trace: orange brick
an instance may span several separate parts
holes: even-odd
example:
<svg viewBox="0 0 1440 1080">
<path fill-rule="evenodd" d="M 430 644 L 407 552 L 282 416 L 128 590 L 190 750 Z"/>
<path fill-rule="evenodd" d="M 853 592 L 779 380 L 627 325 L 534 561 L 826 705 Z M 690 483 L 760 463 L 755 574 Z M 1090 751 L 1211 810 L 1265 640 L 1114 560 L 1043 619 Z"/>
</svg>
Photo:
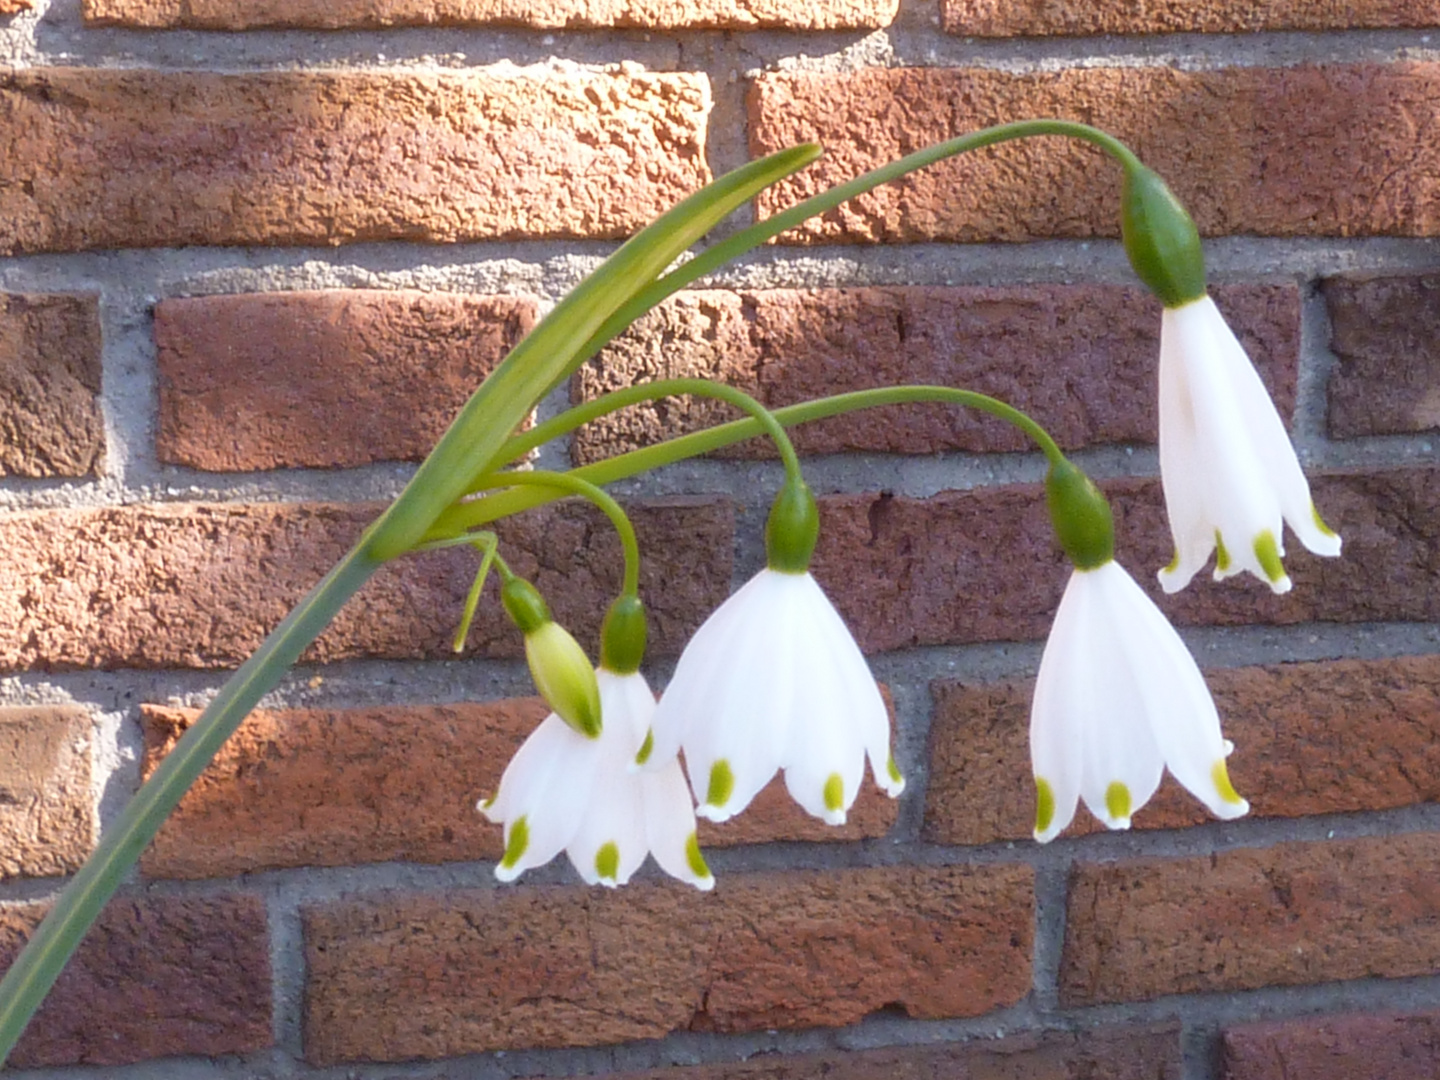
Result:
<svg viewBox="0 0 1440 1080">
<path fill-rule="evenodd" d="M 222 877 L 268 869 L 312 865 L 329 866 L 395 860 L 425 863 L 499 858 L 502 832 L 475 811 L 477 800 L 494 793 L 505 765 L 548 709 L 538 697 L 482 703 L 365 709 L 260 711 L 250 715 L 177 807 L 141 860 L 144 872 L 152 877 L 189 878 Z M 846 826 L 834 829 L 802 813 L 778 782 L 772 783 L 745 814 L 722 826 L 701 823 L 701 844 L 707 847 L 781 840 L 843 841 L 883 835 L 895 821 L 896 803 L 866 784 Z M 146 776 L 198 716 L 198 710 L 147 705 L 141 710 L 146 724 Z"/>
<path fill-rule="evenodd" d="M 821 162 L 761 194 L 758 203 L 762 216 L 931 143 L 986 126 L 1031 117 L 1056 116 L 1096 124 L 1126 141 L 1172 185 L 1205 234 L 1434 236 L 1440 229 L 1440 132 L 1428 104 L 1440 90 L 1440 66 L 1431 62 L 1180 71 L 1170 67 L 1078 68 L 1022 74 L 986 69 L 869 69 L 843 74 L 798 72 L 766 74 L 754 84 L 750 97 L 751 149 L 757 155 L 813 138 L 827 147 Z M 976 153 L 930 168 L 844 205 L 788 236 L 790 240 L 871 242 L 982 241 L 1119 235 L 1119 170 L 1095 149 L 1075 141 L 1044 137 Z"/>
<path fill-rule="evenodd" d="M 381 508 L 373 504 L 166 504 L 102 509 L 30 511 L 0 517 L 0 619 L 13 630 L 0 649 L 0 669 L 47 667 L 217 668 L 241 663 L 276 623 L 340 557 Z M 354 657 L 451 658 L 450 641 L 479 561 L 476 553 L 454 550 L 398 559 L 377 573 L 304 656 L 316 664 Z M 729 594 L 734 511 L 726 500 L 705 497 L 669 499 L 629 507 L 644 553 L 640 586 L 650 615 L 651 655 L 677 654 L 690 633 Z M 598 512 L 572 501 L 528 513 L 500 524 L 501 550 L 516 572 L 533 580 L 549 600 L 556 617 L 593 651 L 604 611 L 620 587 L 623 564 L 619 542 Z M 523 643 L 491 594 L 470 634 L 468 652 L 518 657 Z"/>
<path fill-rule="evenodd" d="M 943 0 L 944 27 L 950 33 L 986 37 L 1167 33 L 1186 32 L 1229 33 L 1377 28 L 1416 28 L 1440 25 L 1440 13 L 1431 0 L 1251 0 L 1243 5 L 1220 0 L 1150 0 L 1142 6 L 1122 0 Z"/>
<path fill-rule="evenodd" d="M 91 295 L 38 294 L 0 294 L 0 457 L 0 475 L 35 477 L 81 477 L 99 473 L 105 449 L 104 421 L 100 404 L 102 348 L 97 296 Z"/>
<path fill-rule="evenodd" d="M 743 1031 L 848 1024 L 885 1005 L 899 1005 L 916 1018 L 973 1016 L 1016 1003 L 1029 991 L 1033 914 L 1032 873 L 1028 867 L 996 864 L 977 867 L 925 867 L 724 875 L 711 895 L 679 885 L 633 884 L 618 892 L 568 887 L 538 887 L 333 903 L 303 911 L 307 952 L 306 1057 L 312 1064 L 432 1058 L 513 1047 L 593 1045 L 660 1036 L 675 1030 Z"/>
<path fill-rule="evenodd" d="M 1149 999 L 1174 994 L 1221 992 L 1365 978 L 1431 975 L 1440 964 L 1440 889 L 1432 869 L 1440 855 L 1440 834 L 1414 834 L 1343 842 L 1285 844 L 1192 858 L 1143 860 L 1077 865 L 1071 876 L 1060 978 L 1062 1002 L 1071 1006 Z"/>
<path fill-rule="evenodd" d="M 95 829 L 91 760 L 91 720 L 86 710 L 72 706 L 0 707 L 0 878 L 53 876 L 70 873 L 78 868 L 93 848 Z"/>
<path fill-rule="evenodd" d="M 927 499 L 872 494 L 827 496 L 820 499 L 822 526 L 813 569 L 866 651 L 999 640 L 1039 640 L 1047 634 L 1070 567 L 1053 541 L 1041 485 L 1018 485 L 939 494 Z M 1316 503 L 1345 539 L 1344 556 L 1320 560 L 1289 540 L 1286 564 L 1296 587 L 1281 597 L 1247 574 L 1217 584 L 1202 576 L 1181 593 L 1163 597 L 1153 574 L 1170 560 L 1173 544 L 1164 517 L 1158 480 L 1126 479 L 1103 483 L 1115 511 L 1117 557 L 1177 625 L 1293 624 L 1306 622 L 1431 621 L 1440 617 L 1440 568 L 1434 555 L 1440 542 L 1440 471 L 1422 468 L 1318 476 L 1311 480 Z"/>
<path fill-rule="evenodd" d="M 1440 656 L 1363 661 L 1333 661 L 1213 670 L 1206 674 L 1228 735 L 1237 745 L 1228 765 L 1236 788 L 1251 801 L 1253 817 L 1287 817 L 1384 809 L 1440 801 Z M 1028 743 L 1028 719 L 1033 682 L 972 685 L 946 681 L 935 684 L 925 823 L 926 839 L 948 844 L 977 844 L 1030 837 L 1034 814 Z M 1135 816 L 1136 828 L 1178 828 L 1210 820 L 1201 805 L 1167 776 L 1156 798 Z M 1104 831 L 1081 807 L 1070 833 Z"/>
<path fill-rule="evenodd" d="M 72 1064 L 119 1065 L 163 1056 L 239 1054 L 266 1048 L 272 1044 L 270 955 L 264 900 L 258 896 L 240 894 L 211 897 L 117 897 L 109 903 L 67 966 L 7 1062 L 18 1069 Z M 46 911 L 44 903 L 0 906 L 0 970 L 6 969 Z"/>
<path fill-rule="evenodd" d="M 238 245 L 328 244 L 384 240 L 451 242 L 480 239 L 625 236 L 710 179 L 703 151 L 710 90 L 704 77 L 685 74 L 478 73 L 273 72 L 221 74 L 134 69 L 77 69 L 41 67 L 0 73 L 0 105 L 16 138 L 0 164 L 0 253 L 205 244 Z"/>
<path fill-rule="evenodd" d="M 581 369 L 571 388 L 576 402 L 640 382 L 663 378 L 703 376 L 737 385 L 773 408 L 831 394 L 904 383 L 960 386 L 998 396 L 1036 417 L 1067 450 L 1098 443 L 1155 441 L 1155 375 L 1159 337 L 1159 305 L 1143 289 L 1096 285 L 1044 285 L 999 287 L 905 287 L 737 292 L 704 290 L 680 294 L 652 313 Z M 916 405 L 869 410 L 796 428 L 792 436 L 801 453 L 869 452 L 1010 451 L 1032 448 L 1012 427 L 970 411 L 947 406 Z M 1293 410 L 1299 343 L 1299 292 L 1293 285 L 1245 285 L 1219 288 L 1215 296 L 1263 373 L 1283 416 Z M 673 398 L 616 412 L 579 430 L 571 443 L 576 463 L 584 463 L 731 419 L 735 411 L 709 399 Z M 755 439 L 739 449 L 742 454 L 774 454 L 767 441 Z"/>
<path fill-rule="evenodd" d="M 346 467 L 382 460 L 422 460 L 481 381 L 538 320 L 534 300 L 405 291 L 329 290 L 304 293 L 268 293 L 166 300 L 155 307 L 155 336 L 159 351 L 159 423 L 156 452 L 161 461 L 210 470 L 264 470 L 285 467 Z"/>
<path fill-rule="evenodd" d="M 540 28 L 747 29 L 836 30 L 879 28 L 893 20 L 899 0 L 690 0 L 679 4 L 662 0 L 380 0 L 140 0 L 84 0 L 85 19 L 92 24 L 218 30 L 239 30 L 269 27 L 324 29 L 417 26 L 517 25 Z"/>
</svg>

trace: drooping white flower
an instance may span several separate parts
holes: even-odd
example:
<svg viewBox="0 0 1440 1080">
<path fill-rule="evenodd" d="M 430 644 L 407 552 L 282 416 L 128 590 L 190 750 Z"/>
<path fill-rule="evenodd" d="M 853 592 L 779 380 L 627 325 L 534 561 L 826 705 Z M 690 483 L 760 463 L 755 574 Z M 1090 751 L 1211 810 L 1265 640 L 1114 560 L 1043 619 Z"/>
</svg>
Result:
<svg viewBox="0 0 1440 1080">
<path fill-rule="evenodd" d="M 641 674 L 618 675 L 602 668 L 596 671 L 603 725 L 594 739 L 578 732 L 553 712 L 535 729 L 505 769 L 497 794 L 477 807 L 493 822 L 505 824 L 505 853 L 495 872 L 500 881 L 512 881 L 527 869 L 545 864 L 563 849 L 582 878 L 589 884 L 624 885 L 651 852 L 664 871 L 705 891 L 715 883 L 699 851 L 693 802 L 677 761 L 648 773 L 636 773 L 630 765 L 650 728 L 656 702 Z"/>
<path fill-rule="evenodd" d="M 843 824 L 859 790 L 867 754 L 876 783 L 893 798 L 905 787 L 890 752 L 888 712 L 874 678 L 848 629 L 811 574 L 763 569 L 710 616 L 687 645 L 656 712 L 650 762 L 669 762 L 682 747 L 701 817 L 723 822 L 744 809 L 781 768 L 790 794 L 806 811 L 832 824 Z"/>
<path fill-rule="evenodd" d="M 1197 664 L 1172 626 L 1124 569 L 1112 560 L 1094 569 L 1072 572 L 1043 653 L 1031 713 L 1030 744 L 1037 795 L 1036 839 L 1047 843 L 1073 820 L 1078 798 L 1111 829 L 1129 828 L 1131 815 L 1148 801 L 1158 787 L 1164 767 L 1218 818 L 1232 819 L 1247 813 L 1250 805 L 1233 790 L 1224 762 L 1232 746 L 1223 739 L 1217 711 Z"/>
<path fill-rule="evenodd" d="M 1283 519 L 1308 550 L 1322 556 L 1338 556 L 1342 541 L 1320 518 L 1286 429 L 1248 356 L 1208 295 L 1163 311 L 1159 376 L 1160 460 L 1163 486 L 1175 547 L 1175 559 L 1158 576 L 1167 593 L 1183 588 L 1216 551 L 1216 580 L 1247 570 L 1264 579 L 1277 594 L 1289 591 L 1291 583 L 1283 568 Z"/>
</svg>

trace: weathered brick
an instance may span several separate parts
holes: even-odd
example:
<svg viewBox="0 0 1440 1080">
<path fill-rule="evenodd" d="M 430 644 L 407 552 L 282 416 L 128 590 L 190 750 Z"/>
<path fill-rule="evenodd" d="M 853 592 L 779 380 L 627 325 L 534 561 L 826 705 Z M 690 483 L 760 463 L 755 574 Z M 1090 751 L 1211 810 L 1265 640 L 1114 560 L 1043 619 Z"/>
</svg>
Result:
<svg viewBox="0 0 1440 1080">
<path fill-rule="evenodd" d="M 1237 745 L 1228 766 L 1236 788 L 1251 801 L 1253 817 L 1282 817 L 1386 809 L 1440 800 L 1440 656 L 1360 661 L 1332 661 L 1212 670 L 1206 673 L 1227 733 Z M 935 683 L 925 821 L 925 837 L 938 843 L 977 844 L 1030 836 L 1034 812 L 1028 745 L 1028 718 L 1033 682 L 972 685 L 946 681 Z M 1154 800 L 1134 816 L 1136 828 L 1177 828 L 1209 820 L 1202 806 L 1167 776 Z M 1081 808 L 1071 834 L 1104 830 Z"/>
<path fill-rule="evenodd" d="M 1122 1027 L 1009 1035 L 999 1039 L 981 1039 L 959 1044 L 801 1055 L 762 1054 L 744 1063 L 663 1069 L 617 1076 L 615 1080 L 875 1080 L 1094 1080 L 1179 1080 L 1181 1073 L 1179 1030 L 1174 1026 Z"/>
<path fill-rule="evenodd" d="M 71 705 L 0 708 L 0 878 L 55 876 L 75 871 L 93 848 L 95 829 L 91 763 L 91 720 L 86 710 Z"/>
<path fill-rule="evenodd" d="M 374 0 L 84 0 L 84 16 L 91 24 L 217 30 L 241 30 L 268 27 L 323 29 L 422 26 L 516 25 L 540 28 L 747 29 L 839 30 L 880 28 L 893 20 L 899 0 L 688 0 L 683 4 L 664 0 Z"/>
<path fill-rule="evenodd" d="M 1326 1016 L 1243 1025 L 1227 1029 L 1223 1035 L 1223 1055 L 1226 1080 L 1343 1080 L 1351 1077 L 1369 1080 L 1429 1080 L 1440 1073 L 1440 1013 L 1413 1015 L 1354 1015 Z"/>
<path fill-rule="evenodd" d="M 1440 834 L 1414 834 L 1362 840 L 1288 844 L 1181 859 L 1158 859 L 1077 865 L 1071 874 L 1060 982 L 1062 1000 L 1069 1006 L 1156 998 L 1171 994 L 1231 991 L 1362 978 L 1431 975 L 1440 965 L 1440 886 L 1431 870 L 1440 854 Z"/>
<path fill-rule="evenodd" d="M 205 897 L 120 897 L 110 901 L 66 968 L 7 1063 L 22 1068 L 64 1064 L 119 1065 L 163 1056 L 238 1054 L 271 1046 L 271 996 L 268 933 L 263 899 L 248 895 Z M 0 970 L 7 968 L 46 910 L 42 903 L 0 907 Z"/>
<path fill-rule="evenodd" d="M 762 216 L 935 141 L 1026 116 L 1057 116 L 1096 124 L 1124 140 L 1169 182 L 1206 235 L 1433 235 L 1440 230 L 1440 120 L 1429 107 L 1440 85 L 1440 64 L 1401 63 L 1390 65 L 1315 65 L 1183 71 L 1170 67 L 1078 68 L 1018 74 L 992 69 L 865 69 L 851 73 L 784 72 L 765 75 L 753 85 L 749 104 L 751 150 L 757 155 L 813 138 L 828 151 L 818 164 L 766 190 L 758 199 Z M 926 169 L 833 210 L 786 237 L 794 241 L 981 241 L 1118 235 L 1120 173 L 1093 148 L 1068 139 L 1046 138 L 979 152 Z"/>
<path fill-rule="evenodd" d="M 316 292 L 231 295 L 162 301 L 154 311 L 159 373 L 159 418 L 156 450 L 160 461 L 210 470 L 265 470 L 289 466 L 344 467 L 384 460 L 421 460 L 480 383 L 538 319 L 534 300 L 407 291 L 329 290 Z"/>
<path fill-rule="evenodd" d="M 104 423 L 100 403 L 102 348 L 97 299 L 94 295 L 0 294 L 0 474 L 31 477 L 79 477 L 98 473 L 105 449 Z"/>
<path fill-rule="evenodd" d="M 13 629 L 0 646 L 0 669 L 103 667 L 228 667 L 239 663 L 342 555 L 381 508 L 374 504 L 162 504 L 98 509 L 23 512 L 0 517 L 0 621 Z M 455 549 L 397 560 L 377 573 L 304 656 L 318 663 L 353 657 L 451 658 L 450 641 L 478 563 L 478 555 Z M 650 617 L 651 655 L 676 654 L 690 633 L 729 594 L 734 510 L 725 499 L 681 497 L 630 507 L 643 552 L 641 587 Z M 597 511 L 570 501 L 500 523 L 501 550 L 516 572 L 533 580 L 549 600 L 556 617 L 593 649 L 603 613 L 620 588 L 623 562 L 616 535 Z M 519 656 L 523 645 L 491 593 L 472 628 L 467 651 L 494 656 Z"/>
<path fill-rule="evenodd" d="M 921 867 L 724 875 L 711 895 L 679 885 L 632 884 L 618 893 L 569 887 L 520 888 L 328 904 L 304 909 L 307 980 L 305 1054 L 312 1063 L 437 1057 L 511 1047 L 592 1045 L 659 1036 L 678 1029 L 732 1031 L 847 1024 L 890 1004 L 920 1018 L 972 1016 L 1019 1001 L 1029 991 L 1033 909 L 1031 869 L 998 864 L 979 867 Z"/>
<path fill-rule="evenodd" d="M 1400 277 L 1342 277 L 1325 280 L 1321 285 L 1331 322 L 1330 348 L 1338 360 L 1328 383 L 1328 425 L 1330 436 L 1341 438 L 1432 430 L 1440 426 L 1440 274 Z"/>
<path fill-rule="evenodd" d="M 680 294 L 652 313 L 581 369 L 571 388 L 577 402 L 632 384 L 662 378 L 701 376 L 736 384 L 772 408 L 837 393 L 903 383 L 959 386 L 998 396 L 1037 417 L 1067 450 L 1097 443 L 1154 442 L 1159 306 L 1144 289 L 1097 285 L 1042 285 L 1010 287 L 912 287 L 734 292 L 711 290 Z M 870 410 L 795 428 L 794 439 L 802 453 L 863 452 L 932 453 L 945 450 L 1004 451 L 1028 449 L 1028 441 L 1010 426 L 964 409 L 935 405 L 911 405 Z M 1293 412 L 1299 341 L 1299 293 L 1292 285 L 1248 285 L 1217 288 L 1215 296 L 1259 366 L 1283 416 Z M 735 417 L 731 408 L 707 399 L 679 398 L 619 411 L 578 431 L 571 445 L 576 462 L 584 463 Z M 754 439 L 740 453 L 773 453 L 767 441 Z"/>
<path fill-rule="evenodd" d="M 0 15 L 10 16 L 23 11 L 30 10 L 33 6 L 33 0 L 0 0 Z"/>
<path fill-rule="evenodd" d="M 1186 32 L 1229 33 L 1374 28 L 1416 28 L 1440 25 L 1440 13 L 1431 0 L 1262 0 L 1241 4 L 1218 0 L 1149 0 L 1143 6 L 1126 0 L 943 0 L 944 27 L 949 33 L 986 37 L 1167 33 Z"/>
<path fill-rule="evenodd" d="M 329 866 L 395 860 L 425 863 L 499 858 L 502 832 L 476 812 L 476 801 L 495 792 L 504 767 L 547 710 L 539 697 L 481 703 L 364 709 L 259 711 L 247 718 L 180 803 L 142 858 L 142 870 L 152 877 L 207 878 L 306 865 Z M 832 829 L 800 812 L 779 782 L 771 784 L 746 813 L 721 827 L 702 821 L 700 833 L 704 847 L 781 840 L 850 840 L 883 835 L 894 822 L 897 804 L 866 784 L 846 826 Z M 198 710 L 149 705 L 142 708 L 146 729 L 144 772 L 148 775 L 198 715 Z"/>
<path fill-rule="evenodd" d="M 703 144 L 710 97 L 706 79 L 690 74 L 489 73 L 263 72 L 239 74 L 39 67 L 0 73 L 0 116 L 16 137 L 0 162 L 0 253 L 203 244 L 331 244 L 367 240 L 452 241 L 500 238 L 623 237 L 709 179 Z"/>
<path fill-rule="evenodd" d="M 820 498 L 822 530 L 813 568 L 866 651 L 996 640 L 1033 640 L 1045 637 L 1068 576 L 1068 563 L 1053 542 L 1040 484 L 941 493 L 928 499 L 869 494 Z M 1316 503 L 1345 539 L 1345 554 L 1336 560 L 1313 557 L 1291 539 L 1286 564 L 1296 587 L 1283 597 L 1247 574 L 1216 584 L 1203 575 L 1179 595 L 1162 596 L 1153 571 L 1169 562 L 1173 549 L 1157 480 L 1127 479 L 1103 483 L 1115 511 L 1118 558 L 1175 623 L 1186 625 L 1292 624 L 1301 622 L 1432 621 L 1440 611 L 1440 471 L 1420 468 L 1367 473 L 1337 473 L 1311 478 Z"/>
</svg>

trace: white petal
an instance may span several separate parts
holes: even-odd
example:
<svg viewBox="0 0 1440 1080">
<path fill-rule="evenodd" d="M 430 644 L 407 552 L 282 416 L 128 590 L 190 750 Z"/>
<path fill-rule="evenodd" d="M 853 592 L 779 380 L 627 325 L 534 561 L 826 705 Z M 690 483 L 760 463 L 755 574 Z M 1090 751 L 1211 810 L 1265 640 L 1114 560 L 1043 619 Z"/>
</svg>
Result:
<svg viewBox="0 0 1440 1080">
<path fill-rule="evenodd" d="M 653 773 L 648 772 L 639 776 L 644 801 L 647 844 L 658 865 L 669 875 L 705 891 L 712 889 L 715 880 L 705 865 L 698 846 L 695 815 L 690 792 L 678 761 L 673 761 Z"/>
<path fill-rule="evenodd" d="M 581 736 L 553 712 L 534 730 L 506 768 L 496 797 L 478 807 L 492 822 L 505 822 L 506 857 L 496 866 L 496 877 L 503 881 L 512 881 L 527 869 L 547 863 L 571 842 L 586 813 L 595 775 L 594 763 L 599 750 L 598 741 Z M 523 828 L 527 839 L 523 850 L 512 858 L 511 848 L 517 826 Z"/>
<path fill-rule="evenodd" d="M 1230 820 L 1248 812 L 1248 803 L 1234 794 L 1224 770 L 1224 760 L 1231 748 L 1222 735 L 1219 717 L 1198 665 L 1170 623 L 1122 569 L 1123 580 L 1111 595 L 1113 616 L 1127 627 L 1120 641 L 1135 676 L 1155 740 L 1170 772 L 1217 817 Z"/>
<path fill-rule="evenodd" d="M 1182 330 L 1167 308 L 1162 318 L 1159 370 L 1159 449 L 1163 488 L 1174 545 L 1174 561 L 1159 572 L 1159 581 L 1167 593 L 1183 589 L 1208 561 L 1214 549 L 1215 528 L 1206 513 L 1201 482 L 1203 466 L 1199 458 L 1195 418 L 1191 406 L 1186 365 L 1180 353 L 1183 346 Z"/>
<path fill-rule="evenodd" d="M 1081 796 L 1092 813 L 1111 829 L 1129 828 L 1131 816 L 1153 796 L 1163 773 L 1163 759 L 1153 736 L 1131 657 L 1124 648 L 1123 636 L 1130 631 L 1115 603 L 1115 590 L 1133 582 L 1113 560 L 1094 570 L 1074 572 L 1086 601 L 1077 650 L 1084 655 L 1084 665 L 1075 678 L 1076 707 L 1082 710 L 1084 737 Z"/>
<path fill-rule="evenodd" d="M 642 864 L 648 851 L 640 777 L 629 768 L 654 710 L 654 699 L 641 675 L 618 676 L 602 669 L 597 674 L 604 724 L 593 763 L 595 775 L 588 807 L 566 851 L 575 869 L 588 884 L 624 885 Z"/>
<path fill-rule="evenodd" d="M 1083 720 L 1078 711 L 1076 692 L 1087 660 L 1083 650 L 1075 646 L 1084 631 L 1084 609 L 1087 601 L 1083 587 L 1076 584 L 1077 571 L 1070 576 L 1043 652 L 1031 709 L 1030 732 L 1032 771 L 1036 782 L 1038 807 L 1035 837 L 1041 844 L 1050 841 L 1071 823 L 1077 806 L 1082 772 Z"/>
</svg>

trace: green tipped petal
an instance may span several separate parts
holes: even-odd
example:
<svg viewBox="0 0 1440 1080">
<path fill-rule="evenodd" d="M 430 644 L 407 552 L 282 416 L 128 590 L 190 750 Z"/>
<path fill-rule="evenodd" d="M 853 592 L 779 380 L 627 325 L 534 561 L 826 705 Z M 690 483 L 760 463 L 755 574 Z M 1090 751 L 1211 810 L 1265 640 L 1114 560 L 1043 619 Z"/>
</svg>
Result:
<svg viewBox="0 0 1440 1080">
<path fill-rule="evenodd" d="M 1244 799 L 1236 792 L 1229 777 L 1226 762 L 1222 759 L 1216 762 L 1212 769 L 1211 778 L 1221 798 L 1224 802 L 1236 805 L 1243 803 Z"/>
<path fill-rule="evenodd" d="M 710 773 L 705 803 L 710 806 L 723 807 L 729 800 L 734 790 L 735 780 L 731 767 L 726 759 L 720 759 L 713 764 Z"/>
<path fill-rule="evenodd" d="M 698 879 L 705 880 L 710 878 L 711 874 L 701 852 L 698 841 L 698 835 L 692 831 L 686 842 L 685 849 L 687 864 L 691 871 Z"/>
<path fill-rule="evenodd" d="M 1218 528 L 1215 533 L 1216 557 L 1216 569 L 1222 573 L 1228 572 L 1231 565 L 1231 559 Z"/>
<path fill-rule="evenodd" d="M 1317 508 L 1312 501 L 1311 506 L 1311 514 L 1314 525 L 1320 532 L 1323 535 L 1330 538 L 1335 538 L 1339 536 L 1334 530 L 1330 528 L 1322 518 Z"/>
<path fill-rule="evenodd" d="M 844 810 L 844 789 L 843 780 L 839 773 L 831 773 L 824 785 L 823 793 L 824 805 L 828 811 L 837 812 Z"/>
<path fill-rule="evenodd" d="M 1045 833 L 1050 827 L 1054 819 L 1056 804 L 1053 790 L 1049 782 L 1042 778 L 1036 777 L 1035 781 L 1036 791 L 1036 818 L 1035 831 L 1037 835 Z"/>
<path fill-rule="evenodd" d="M 653 730 L 647 730 L 645 738 L 634 759 L 636 765 L 644 765 L 649 759 L 653 751 L 654 745 L 654 737 Z"/>
<path fill-rule="evenodd" d="M 529 831 L 526 816 L 520 815 L 511 825 L 506 838 L 506 846 L 500 865 L 506 869 L 514 869 L 529 847 Z"/>
<path fill-rule="evenodd" d="M 613 883 L 617 880 L 620 858 L 620 854 L 617 844 L 612 841 L 606 843 L 599 848 L 595 857 L 595 867 L 597 875 L 603 882 Z"/>
<path fill-rule="evenodd" d="M 1257 559 L 1271 585 L 1284 581 L 1287 576 L 1279 554 L 1275 535 L 1269 530 L 1263 530 L 1257 537 L 1254 543 L 1254 551 Z"/>
<path fill-rule="evenodd" d="M 1131 815 L 1132 798 L 1128 787 L 1122 783 L 1117 781 L 1112 783 L 1106 788 L 1105 799 L 1106 809 L 1112 819 L 1119 821 L 1127 821 Z"/>
</svg>

